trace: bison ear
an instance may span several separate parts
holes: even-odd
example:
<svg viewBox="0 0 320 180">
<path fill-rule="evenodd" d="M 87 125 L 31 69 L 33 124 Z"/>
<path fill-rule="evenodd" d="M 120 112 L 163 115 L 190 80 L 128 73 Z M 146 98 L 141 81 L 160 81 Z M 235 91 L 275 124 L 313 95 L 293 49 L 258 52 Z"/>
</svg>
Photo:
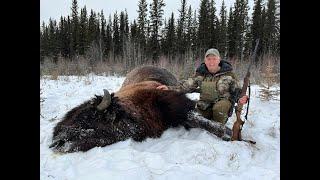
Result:
<svg viewBox="0 0 320 180">
<path fill-rule="evenodd" d="M 111 103 L 111 96 L 109 92 L 107 91 L 109 90 L 104 89 L 104 95 L 102 100 L 100 104 L 98 106 L 97 104 L 97 109 L 101 111 L 106 110 L 104 109 L 108 108 Z"/>
</svg>

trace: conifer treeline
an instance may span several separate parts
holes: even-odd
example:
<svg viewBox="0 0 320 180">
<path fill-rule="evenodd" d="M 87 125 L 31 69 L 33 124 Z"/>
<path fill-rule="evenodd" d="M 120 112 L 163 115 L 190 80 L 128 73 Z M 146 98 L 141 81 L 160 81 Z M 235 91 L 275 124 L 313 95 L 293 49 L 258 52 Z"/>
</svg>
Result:
<svg viewBox="0 0 320 180">
<path fill-rule="evenodd" d="M 103 11 L 97 13 L 92 10 L 88 13 L 85 6 L 79 10 L 77 0 L 73 0 L 71 10 L 71 14 L 66 17 L 61 16 L 59 22 L 50 18 L 48 24 L 42 23 L 40 30 L 40 62 L 47 56 L 56 60 L 60 57 L 71 59 L 78 56 L 85 56 L 90 58 L 94 61 L 116 60 L 129 58 L 132 63 L 144 63 L 150 60 L 157 62 L 161 56 L 165 57 L 170 60 L 176 59 L 183 60 L 186 56 L 191 54 L 193 59 L 203 56 L 206 49 L 213 47 L 218 48 L 223 57 L 242 59 L 247 57 L 250 53 L 255 43 L 255 39 L 260 38 L 260 42 L 258 55 L 266 54 L 279 55 L 280 51 L 280 28 L 279 3 L 274 0 L 256 0 L 253 8 L 253 12 L 250 19 L 248 13 L 249 8 L 247 0 L 236 0 L 233 6 L 227 11 L 226 7 L 223 0 L 218 16 L 214 0 L 201 0 L 199 10 L 187 5 L 187 0 L 182 0 L 177 19 L 173 12 L 168 20 L 164 19 L 164 13 L 163 9 L 165 5 L 164 0 L 153 0 L 151 4 L 147 4 L 146 0 L 139 0 L 137 9 L 138 17 L 129 23 L 128 13 L 126 11 L 115 12 L 106 19 Z"/>
</svg>

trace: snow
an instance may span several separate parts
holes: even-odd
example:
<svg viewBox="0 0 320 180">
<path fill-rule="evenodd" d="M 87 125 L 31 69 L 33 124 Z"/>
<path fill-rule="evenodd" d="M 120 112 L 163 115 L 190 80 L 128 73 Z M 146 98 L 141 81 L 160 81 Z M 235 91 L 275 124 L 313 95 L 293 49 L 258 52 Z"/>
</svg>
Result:
<svg viewBox="0 0 320 180">
<path fill-rule="evenodd" d="M 85 152 L 80 152 L 65 154 L 57 154 L 48 148 L 51 143 L 53 128 L 69 110 L 96 95 L 103 95 L 103 89 L 113 92 L 118 91 L 125 77 L 110 76 L 108 77 L 91 74 L 86 76 L 61 76 L 56 80 L 51 80 L 49 76 L 40 79 L 43 102 L 41 106 L 40 127 L 40 176 L 42 180 L 50 179 L 65 180 L 99 180 L 105 179 L 120 180 L 179 179 L 192 180 L 199 179 L 242 179 L 249 180 L 253 179 L 266 180 L 280 179 L 280 95 L 277 100 L 262 101 L 258 98 L 260 86 L 251 85 L 251 98 L 248 119 L 244 125 L 242 133 L 243 138 L 255 140 L 255 145 L 237 141 L 226 142 L 201 129 L 192 129 L 188 131 L 181 127 L 165 131 L 161 137 L 157 139 L 149 138 L 142 142 L 136 142 L 130 139 L 104 147 L 97 147 Z M 226 125 L 231 128 L 235 118 L 234 113 Z M 187 96 L 192 99 L 198 99 L 200 94 L 192 93 Z M 281 89 L 277 86 L 273 88 Z"/>
</svg>

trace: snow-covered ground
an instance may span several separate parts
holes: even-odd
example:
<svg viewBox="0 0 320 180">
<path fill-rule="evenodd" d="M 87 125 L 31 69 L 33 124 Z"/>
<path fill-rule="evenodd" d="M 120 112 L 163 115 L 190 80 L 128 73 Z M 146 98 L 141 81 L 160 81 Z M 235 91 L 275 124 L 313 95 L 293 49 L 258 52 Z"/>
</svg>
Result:
<svg viewBox="0 0 320 180">
<path fill-rule="evenodd" d="M 200 129 L 192 129 L 188 131 L 183 128 L 170 129 L 164 132 L 160 139 L 148 139 L 143 142 L 136 142 L 130 139 L 105 147 L 97 147 L 85 152 L 79 152 L 67 154 L 55 154 L 48 147 L 51 142 L 53 128 L 67 111 L 96 95 L 102 95 L 104 87 L 111 92 L 117 91 L 125 78 L 112 76 L 107 77 L 92 75 L 80 77 L 74 76 L 60 77 L 56 80 L 52 80 L 48 77 L 41 78 L 41 97 L 45 100 L 41 105 L 40 130 L 40 176 L 42 180 L 51 179 L 66 180 L 139 180 L 182 179 L 186 180 L 219 179 L 269 180 L 280 179 L 280 95 L 277 100 L 262 101 L 258 98 L 259 92 L 259 86 L 251 86 L 251 98 L 248 119 L 243 128 L 243 138 L 255 140 L 257 144 L 253 145 L 243 142 L 234 141 L 230 142 L 222 141 L 214 135 Z M 231 128 L 235 118 L 234 114 L 228 121 L 227 126 Z M 188 94 L 191 99 L 200 98 L 198 93 Z"/>
</svg>

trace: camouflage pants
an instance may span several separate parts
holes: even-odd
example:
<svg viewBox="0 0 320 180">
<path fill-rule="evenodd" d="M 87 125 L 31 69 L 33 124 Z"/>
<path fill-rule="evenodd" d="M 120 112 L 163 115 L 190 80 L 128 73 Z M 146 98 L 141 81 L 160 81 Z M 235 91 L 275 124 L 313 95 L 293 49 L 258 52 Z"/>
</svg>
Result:
<svg viewBox="0 0 320 180">
<path fill-rule="evenodd" d="M 220 100 L 213 105 L 212 105 L 205 110 L 200 110 L 202 109 L 197 108 L 197 111 L 204 117 L 208 119 L 216 121 L 224 124 L 227 122 L 228 118 L 228 114 L 230 109 L 232 105 L 230 101 L 225 99 L 221 99 L 223 100 Z"/>
</svg>

